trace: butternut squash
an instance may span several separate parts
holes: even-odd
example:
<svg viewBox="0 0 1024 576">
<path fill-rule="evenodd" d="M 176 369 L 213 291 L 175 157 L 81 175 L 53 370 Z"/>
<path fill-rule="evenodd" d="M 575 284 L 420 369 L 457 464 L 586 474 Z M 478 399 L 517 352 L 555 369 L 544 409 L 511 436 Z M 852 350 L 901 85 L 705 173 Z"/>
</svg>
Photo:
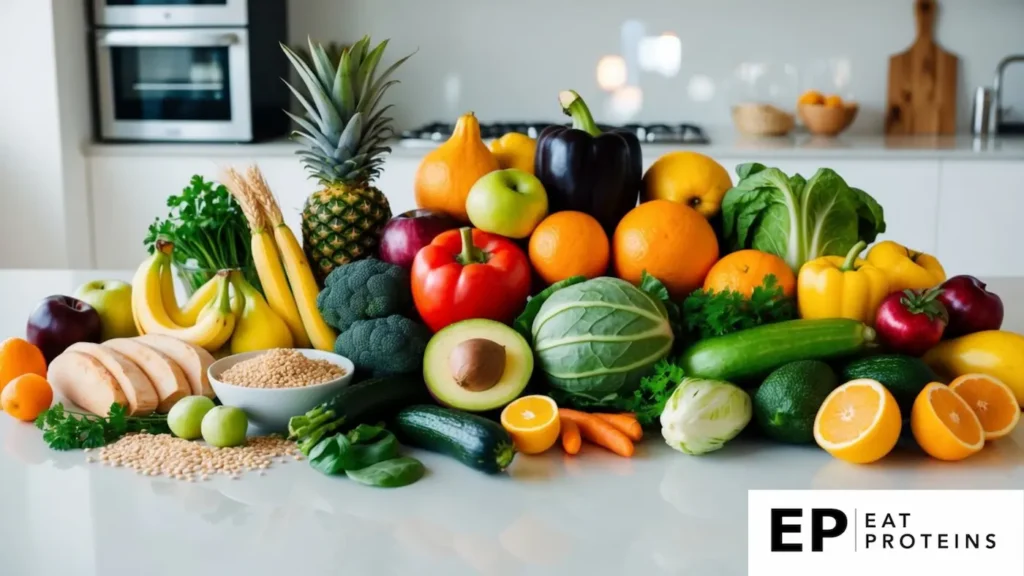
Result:
<svg viewBox="0 0 1024 576">
<path fill-rule="evenodd" d="M 445 213 L 464 223 L 469 223 L 466 207 L 466 200 L 472 187 L 482 176 L 499 169 L 498 161 L 481 139 L 480 125 L 474 114 L 470 112 L 460 117 L 449 140 L 428 154 L 419 166 L 415 180 L 415 192 L 417 205 L 421 208 Z"/>
<path fill-rule="evenodd" d="M 80 352 L 66 351 L 51 362 L 48 368 L 48 381 L 62 396 L 75 405 L 96 415 L 107 416 L 111 405 L 115 403 L 127 405 L 127 399 L 114 376 L 96 359 Z"/>
</svg>

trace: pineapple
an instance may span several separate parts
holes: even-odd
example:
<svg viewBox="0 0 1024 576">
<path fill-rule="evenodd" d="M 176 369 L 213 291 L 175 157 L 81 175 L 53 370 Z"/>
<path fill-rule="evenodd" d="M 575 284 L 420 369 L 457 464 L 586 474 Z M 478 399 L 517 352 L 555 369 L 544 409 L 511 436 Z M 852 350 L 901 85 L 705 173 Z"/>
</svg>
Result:
<svg viewBox="0 0 1024 576">
<path fill-rule="evenodd" d="M 304 118 L 286 111 L 299 127 L 292 138 L 304 146 L 298 153 L 311 177 L 319 180 L 322 187 L 307 199 L 302 214 L 303 248 L 320 285 L 336 266 L 376 254 L 381 229 L 392 216 L 387 197 L 371 184 L 381 171 L 385 156 L 392 150 L 384 144 L 393 136 L 392 119 L 384 115 L 391 106 L 381 106 L 384 94 L 396 81 L 387 81 L 392 73 L 412 55 L 404 57 L 378 76 L 376 70 L 387 45 L 387 40 L 371 49 L 368 36 L 343 51 L 336 66 L 323 46 L 309 40 L 311 65 L 287 46 L 282 47 L 305 86 L 308 98 L 290 84 L 287 84 L 307 113 Z"/>
</svg>

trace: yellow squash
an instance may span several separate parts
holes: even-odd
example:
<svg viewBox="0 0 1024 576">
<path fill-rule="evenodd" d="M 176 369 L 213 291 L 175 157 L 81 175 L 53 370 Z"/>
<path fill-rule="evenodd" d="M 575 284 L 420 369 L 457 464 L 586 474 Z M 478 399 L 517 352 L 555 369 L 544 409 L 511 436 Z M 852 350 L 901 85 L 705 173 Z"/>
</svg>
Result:
<svg viewBox="0 0 1024 576">
<path fill-rule="evenodd" d="M 461 222 L 469 223 L 466 207 L 466 200 L 472 187 L 482 176 L 499 169 L 497 160 L 481 139 L 480 124 L 472 112 L 460 117 L 449 140 L 425 156 L 416 173 L 414 185 L 417 207 L 445 213 Z"/>
<path fill-rule="evenodd" d="M 889 286 L 885 273 L 857 257 L 867 245 L 861 241 L 850 250 L 846 258 L 834 256 L 821 257 L 805 263 L 800 270 L 797 282 L 798 307 L 801 318 L 809 319 L 828 318 L 846 318 L 860 321 L 873 327 L 877 309 L 889 293 Z"/>
<path fill-rule="evenodd" d="M 1020 405 L 1024 408 L 1024 336 L 1007 331 L 994 330 L 980 332 L 941 342 L 924 355 L 924 361 L 942 378 L 949 381 L 966 374 L 983 374 L 996 378 L 1010 387 Z"/>
<path fill-rule="evenodd" d="M 236 270 L 231 273 L 231 282 L 244 301 L 244 305 L 238 317 L 230 342 L 231 353 L 236 354 L 278 348 L 291 348 L 294 344 L 293 336 L 287 323 L 273 311 L 261 294 L 245 280 L 241 272 Z"/>
<path fill-rule="evenodd" d="M 915 290 L 924 290 L 932 288 L 944 282 L 946 278 L 946 274 L 940 262 L 933 256 L 912 250 L 892 241 L 884 241 L 873 246 L 867 256 L 868 262 L 885 272 L 889 280 L 889 288 L 891 292 L 901 292 L 908 289 Z"/>
<path fill-rule="evenodd" d="M 535 154 L 537 145 L 536 140 L 520 133 L 509 133 L 491 142 L 489 147 L 498 163 L 500 169 L 517 169 L 534 175 L 535 165 Z"/>
</svg>

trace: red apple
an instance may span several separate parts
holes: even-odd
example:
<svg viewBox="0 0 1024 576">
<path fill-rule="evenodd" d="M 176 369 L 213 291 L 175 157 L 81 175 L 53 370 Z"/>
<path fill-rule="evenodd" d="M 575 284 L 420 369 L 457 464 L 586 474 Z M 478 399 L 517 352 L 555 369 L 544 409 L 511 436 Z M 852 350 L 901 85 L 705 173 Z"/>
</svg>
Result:
<svg viewBox="0 0 1024 576">
<path fill-rule="evenodd" d="M 394 217 L 386 224 L 381 233 L 379 255 L 381 260 L 410 269 L 417 253 L 423 247 L 427 245 L 440 233 L 459 227 L 459 223 L 447 215 L 427 210 L 413 210 Z"/>
<path fill-rule="evenodd" d="M 938 301 L 939 289 L 935 288 L 927 291 L 918 291 L 908 290 L 892 294 L 882 301 L 876 316 L 875 327 L 879 340 L 884 347 L 892 352 L 916 356 L 920 356 L 940 342 L 948 321 L 948 314 L 942 303 Z"/>
<path fill-rule="evenodd" d="M 27 340 L 41 349 L 48 364 L 71 345 L 78 342 L 93 342 L 97 343 L 101 341 L 101 318 L 96 309 L 81 300 L 61 295 L 47 297 L 39 303 L 28 319 L 26 334 Z"/>
<path fill-rule="evenodd" d="M 946 337 L 954 337 L 982 331 L 1000 329 L 1004 318 L 1004 307 L 1000 297 L 986 289 L 986 284 L 971 276 L 962 275 L 950 278 L 941 285 L 942 292 L 937 299 L 948 309 L 949 323 L 945 333 Z"/>
</svg>

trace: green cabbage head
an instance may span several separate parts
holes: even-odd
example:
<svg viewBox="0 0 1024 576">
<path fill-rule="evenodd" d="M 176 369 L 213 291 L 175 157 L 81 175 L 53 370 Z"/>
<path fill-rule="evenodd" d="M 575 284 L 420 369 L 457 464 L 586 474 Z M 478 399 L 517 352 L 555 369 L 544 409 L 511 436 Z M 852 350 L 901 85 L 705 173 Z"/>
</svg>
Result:
<svg viewBox="0 0 1024 576">
<path fill-rule="evenodd" d="M 551 388 L 552 396 L 562 404 L 579 407 L 615 406 L 620 399 L 630 397 L 639 385 L 641 378 L 652 373 L 654 364 L 668 354 L 672 347 L 674 339 L 667 312 L 661 301 L 622 279 L 603 277 L 563 288 L 550 296 L 541 307 L 532 324 L 532 338 L 536 361 Z"/>
</svg>

